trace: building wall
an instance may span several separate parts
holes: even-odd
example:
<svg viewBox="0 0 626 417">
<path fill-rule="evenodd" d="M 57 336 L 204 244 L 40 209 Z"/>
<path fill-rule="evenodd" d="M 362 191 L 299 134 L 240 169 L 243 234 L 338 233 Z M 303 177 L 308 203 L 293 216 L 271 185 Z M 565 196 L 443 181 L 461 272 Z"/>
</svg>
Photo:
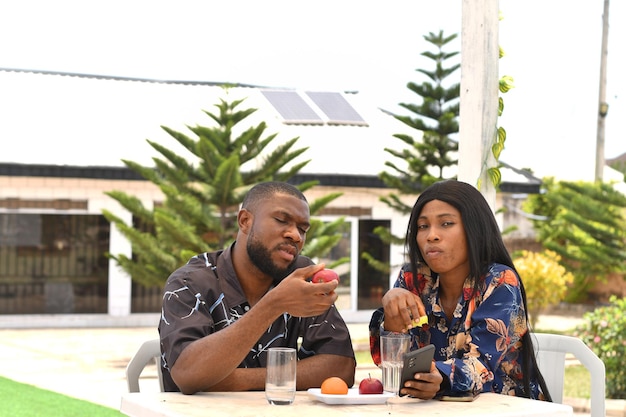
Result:
<svg viewBox="0 0 626 417">
<path fill-rule="evenodd" d="M 104 194 L 108 190 L 123 190 L 141 199 L 147 207 L 152 207 L 153 201 L 161 199 L 160 190 L 153 184 L 145 181 L 82 179 L 76 178 L 14 177 L 0 176 L 0 211 L 5 212 L 28 213 L 67 214 L 82 215 L 86 214 L 101 215 L 104 208 L 131 223 L 131 215 L 114 200 Z M 115 316 L 124 316 L 130 314 L 131 280 L 125 272 L 115 265 L 115 261 L 109 260 L 108 298 L 108 314 Z M 108 249 L 110 253 L 131 255 L 130 244 L 112 224 L 110 232 L 110 245 Z M 64 209 L 63 206 L 80 207 Z M 64 200 L 67 204 L 58 204 Z M 40 208 L 31 208 L 35 204 Z M 83 204 L 70 204 L 74 202 Z"/>
<path fill-rule="evenodd" d="M 106 191 L 120 190 L 138 197 L 147 207 L 152 208 L 154 202 L 162 201 L 161 191 L 152 183 L 140 180 L 110 180 L 79 178 L 25 177 L 15 176 L 0 176 L 0 212 L 79 214 L 101 215 L 104 208 L 131 223 L 131 215 L 116 202 L 105 194 Z M 408 216 L 402 216 L 380 201 L 381 197 L 389 194 L 390 190 L 376 187 L 318 186 L 307 191 L 306 196 L 310 201 L 333 192 L 339 192 L 343 194 L 324 209 L 324 216 L 347 216 L 352 219 L 390 220 L 392 234 L 400 236 L 405 235 Z M 108 295 L 108 315 L 113 318 L 123 319 L 131 315 L 131 278 L 110 259 L 109 264 Z M 131 255 L 131 245 L 112 224 L 110 234 L 109 253 Z M 389 278 L 390 286 L 394 281 L 399 267 L 405 260 L 403 246 L 395 246 L 391 248 L 390 261 L 392 268 Z M 498 218 L 503 227 L 521 219 L 515 216 L 498 214 Z M 365 311 L 361 318 L 353 308 L 348 315 L 356 320 L 364 320 L 370 313 Z M 403 201 L 410 206 L 414 203 L 416 196 L 404 196 Z M 496 206 L 501 208 L 503 196 L 498 194 Z M 22 206 L 37 203 L 38 208 L 28 208 Z M 354 300 L 347 305 L 355 306 Z"/>
<path fill-rule="evenodd" d="M 162 201 L 162 195 L 158 187 L 148 181 L 68 178 L 22 177 L 0 176 L 0 212 L 26 213 L 85 214 L 101 215 L 104 208 L 131 224 L 131 215 L 116 202 L 105 194 L 106 191 L 121 190 L 138 197 L 147 208 L 152 208 L 154 202 Z M 388 190 L 376 188 L 326 187 L 317 187 L 307 192 L 307 196 L 311 201 L 331 192 L 340 192 L 344 194 L 326 207 L 327 215 L 337 216 L 346 214 L 363 219 L 390 219 L 394 233 L 401 233 L 407 220 L 389 211 L 379 200 L 381 196 L 387 194 Z M 131 281 L 129 276 L 110 259 L 109 263 L 108 314 L 112 316 L 128 316 L 131 312 Z M 131 245 L 112 224 L 111 224 L 109 253 L 131 255 Z M 392 264 L 400 264 L 402 255 L 401 250 L 392 250 Z"/>
</svg>

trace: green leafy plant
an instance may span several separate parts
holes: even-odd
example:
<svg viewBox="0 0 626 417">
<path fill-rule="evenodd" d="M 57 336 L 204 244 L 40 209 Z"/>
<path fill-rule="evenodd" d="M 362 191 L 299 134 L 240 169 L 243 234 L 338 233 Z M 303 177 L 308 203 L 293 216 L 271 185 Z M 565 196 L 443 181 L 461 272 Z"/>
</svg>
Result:
<svg viewBox="0 0 626 417">
<path fill-rule="evenodd" d="M 626 369 L 623 362 L 626 355 L 626 298 L 619 299 L 615 296 L 611 296 L 609 305 L 600 307 L 590 312 L 585 313 L 583 317 L 584 321 L 576 330 L 575 336 L 580 337 L 604 362 L 606 370 L 606 398 L 619 399 L 626 398 Z"/>
<path fill-rule="evenodd" d="M 501 126 L 497 125 L 492 144 L 491 150 L 496 162 L 496 166 L 487 167 L 485 164 L 482 169 L 487 168 L 487 174 L 494 187 L 498 189 L 502 181 L 502 175 L 500 169 L 499 158 L 502 151 L 504 150 L 506 138 L 506 130 Z M 506 93 L 514 87 L 514 80 L 512 76 L 504 75 L 499 80 L 498 88 L 501 94 L 498 98 L 498 117 L 501 117 L 504 110 L 504 101 L 502 95 Z M 499 49 L 499 59 L 502 59 L 505 55 L 504 49 L 500 46 Z M 477 185 L 479 190 L 481 188 L 481 180 L 480 178 Z M 498 20 L 504 20 L 501 13 Z"/>
<path fill-rule="evenodd" d="M 594 284 L 605 280 L 610 273 L 623 273 L 626 269 L 626 253 L 624 246 L 626 235 L 626 197 L 609 183 L 557 181 L 553 178 L 544 178 L 542 186 L 543 192 L 529 196 L 523 207 L 526 212 L 532 214 L 531 221 L 537 233 L 537 239 L 544 248 L 554 251 L 561 257 L 560 263 L 574 275 L 574 283 L 567 295 L 567 301 L 574 302 L 586 301 Z"/>
<path fill-rule="evenodd" d="M 550 251 L 534 252 L 523 250 L 518 257 L 514 260 L 514 264 L 523 282 L 525 287 L 530 318 L 532 327 L 534 328 L 539 314 L 542 309 L 551 305 L 555 305 L 564 300 L 569 285 L 573 282 L 574 278 L 572 274 L 566 271 L 564 267 L 559 264 L 560 258 L 555 252 Z"/>
</svg>

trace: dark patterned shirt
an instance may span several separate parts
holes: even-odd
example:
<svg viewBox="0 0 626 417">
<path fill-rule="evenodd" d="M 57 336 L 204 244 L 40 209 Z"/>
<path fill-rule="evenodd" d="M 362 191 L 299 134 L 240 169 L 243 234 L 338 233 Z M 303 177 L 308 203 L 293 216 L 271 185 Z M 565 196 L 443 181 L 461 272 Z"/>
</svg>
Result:
<svg viewBox="0 0 626 417">
<path fill-rule="evenodd" d="M 241 288 L 233 267 L 230 249 L 196 255 L 184 266 L 175 271 L 169 278 L 164 289 L 163 304 L 159 330 L 161 343 L 163 380 L 165 391 L 180 391 L 172 380 L 169 370 L 186 346 L 196 340 L 225 328 L 235 322 L 251 308 Z M 301 343 L 298 353 L 299 360 L 317 354 L 332 354 L 354 358 L 354 353 L 348 327 L 333 305 L 327 312 L 320 316 L 303 318 L 294 317 L 286 313 L 279 316 L 252 348 L 239 367 L 244 368 L 266 367 L 266 350 L 270 347 L 289 347 L 298 348 L 300 337 Z M 312 261 L 308 258 L 300 256 L 297 261 L 297 267 L 311 265 Z"/>
<path fill-rule="evenodd" d="M 448 322 L 439 300 L 439 279 L 437 275 L 429 276 L 427 272 L 414 275 L 404 265 L 393 287 L 404 288 L 420 296 L 428 316 L 428 324 L 410 331 L 413 349 L 429 344 L 434 344 L 436 365 L 440 372 L 448 378 L 450 384 L 442 394 L 469 392 L 492 392 L 525 397 L 521 361 L 522 337 L 528 330 L 522 299 L 519 278 L 515 271 L 505 265 L 494 263 L 489 268 L 485 278 L 484 290 L 474 294 L 472 278 L 465 281 L 463 292 L 454 311 L 452 321 Z M 385 312 L 380 308 L 374 312 L 369 326 L 371 352 L 375 364 L 380 364 L 379 337 Z M 536 399 L 544 397 L 539 392 L 537 381 L 532 380 L 530 398 Z"/>
</svg>

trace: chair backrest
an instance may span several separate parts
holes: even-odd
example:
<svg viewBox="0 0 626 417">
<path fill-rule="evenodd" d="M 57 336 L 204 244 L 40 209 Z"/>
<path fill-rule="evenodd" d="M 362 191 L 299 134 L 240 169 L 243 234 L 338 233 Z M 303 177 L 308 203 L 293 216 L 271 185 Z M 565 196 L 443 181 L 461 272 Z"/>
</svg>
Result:
<svg viewBox="0 0 626 417">
<path fill-rule="evenodd" d="M 161 364 L 160 339 L 153 339 L 144 342 L 129 362 L 126 368 L 126 376 L 129 392 L 139 392 L 139 377 L 146 366 L 151 360 L 155 361 L 157 370 L 158 380 L 161 393 L 164 391 Z"/>
<path fill-rule="evenodd" d="M 539 333 L 533 333 L 532 338 L 536 349 L 538 365 L 547 385 L 554 402 L 562 403 L 563 395 L 565 364 L 565 357 L 567 353 L 571 354 L 589 371 L 591 379 L 591 417 L 605 417 L 605 366 L 601 359 L 581 340 L 575 337 L 555 334 Z"/>
</svg>

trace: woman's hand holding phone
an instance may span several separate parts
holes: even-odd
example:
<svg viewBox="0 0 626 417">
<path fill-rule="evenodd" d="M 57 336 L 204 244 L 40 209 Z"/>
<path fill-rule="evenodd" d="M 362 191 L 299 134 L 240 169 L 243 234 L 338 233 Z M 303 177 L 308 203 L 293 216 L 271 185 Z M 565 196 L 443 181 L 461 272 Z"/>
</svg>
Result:
<svg viewBox="0 0 626 417">
<path fill-rule="evenodd" d="M 443 379 L 441 375 L 434 365 L 433 361 L 435 345 L 430 344 L 414 351 L 407 353 L 404 357 L 404 364 L 401 379 L 400 391 L 399 395 L 402 396 L 408 395 L 412 397 L 423 399 L 430 399 L 434 397 L 439 390 Z M 415 374 L 419 374 L 419 379 L 415 379 Z"/>
</svg>

